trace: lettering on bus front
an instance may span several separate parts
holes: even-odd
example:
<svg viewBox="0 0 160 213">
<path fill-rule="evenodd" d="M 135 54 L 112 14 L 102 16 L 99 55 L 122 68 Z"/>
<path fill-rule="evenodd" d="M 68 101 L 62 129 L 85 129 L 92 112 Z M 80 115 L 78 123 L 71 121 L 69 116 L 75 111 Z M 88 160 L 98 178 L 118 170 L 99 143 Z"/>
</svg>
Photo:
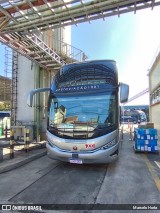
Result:
<svg viewBox="0 0 160 213">
<path fill-rule="evenodd" d="M 95 144 L 85 144 L 85 147 L 88 148 L 95 148 Z"/>
<path fill-rule="evenodd" d="M 95 89 L 99 89 L 101 87 L 98 85 L 91 85 L 87 86 L 80 86 L 68 87 L 64 87 L 57 89 L 56 88 L 56 92 L 65 92 L 80 91 L 91 90 Z"/>
</svg>

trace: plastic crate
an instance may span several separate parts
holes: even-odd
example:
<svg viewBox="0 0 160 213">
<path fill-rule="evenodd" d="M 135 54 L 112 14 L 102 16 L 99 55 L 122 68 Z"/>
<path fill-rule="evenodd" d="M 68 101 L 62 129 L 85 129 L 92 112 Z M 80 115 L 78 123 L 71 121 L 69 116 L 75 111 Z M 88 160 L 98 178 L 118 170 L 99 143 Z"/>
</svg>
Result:
<svg viewBox="0 0 160 213">
<path fill-rule="evenodd" d="M 135 143 L 134 146 L 134 150 L 140 152 L 157 152 L 158 150 L 158 141 L 157 130 L 155 129 L 137 129 L 137 127 L 134 131 L 134 139 Z"/>
</svg>

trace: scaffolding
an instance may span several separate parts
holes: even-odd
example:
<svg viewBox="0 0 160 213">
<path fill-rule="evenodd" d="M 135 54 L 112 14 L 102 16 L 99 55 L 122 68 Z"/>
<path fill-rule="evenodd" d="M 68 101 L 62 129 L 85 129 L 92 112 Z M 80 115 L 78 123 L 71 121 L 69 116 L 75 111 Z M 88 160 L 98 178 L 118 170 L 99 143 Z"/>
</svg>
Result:
<svg viewBox="0 0 160 213">
<path fill-rule="evenodd" d="M 12 96 L 11 101 L 11 124 L 12 126 L 16 126 L 17 118 L 17 100 L 18 96 L 17 91 L 18 73 L 18 53 L 14 51 L 13 50 L 13 55 L 12 59 L 13 57 L 12 64 L 12 94 L 11 98 Z"/>
<path fill-rule="evenodd" d="M 4 75 L 6 78 L 10 78 L 11 80 L 12 76 L 12 49 L 7 47 L 5 47 L 5 60 L 4 65 L 5 63 Z"/>
<path fill-rule="evenodd" d="M 10 103 L 11 97 L 11 86 L 12 70 L 12 50 L 10 48 L 6 47 L 5 47 L 4 64 L 4 76 L 1 76 L 0 82 L 1 80 L 0 89 L 0 101 L 1 101 L 5 102 Z"/>
</svg>

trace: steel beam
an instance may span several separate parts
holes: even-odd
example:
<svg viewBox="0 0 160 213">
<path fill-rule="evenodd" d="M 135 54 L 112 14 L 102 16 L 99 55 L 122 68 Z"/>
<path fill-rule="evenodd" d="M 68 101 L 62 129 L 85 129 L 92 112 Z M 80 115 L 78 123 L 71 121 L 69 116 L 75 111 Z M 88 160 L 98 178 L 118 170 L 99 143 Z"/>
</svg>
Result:
<svg viewBox="0 0 160 213">
<path fill-rule="evenodd" d="M 55 62 L 57 66 L 61 66 L 66 63 L 69 58 L 73 58 L 73 53 L 75 49 L 72 52 L 72 47 L 67 46 L 70 55 L 65 54 L 66 62 L 63 57 L 45 44 L 37 35 L 37 32 L 40 33 L 49 29 L 53 29 L 60 28 L 71 25 L 76 25 L 83 22 L 90 21 L 98 19 L 104 19 L 107 17 L 118 15 L 119 16 L 125 13 L 131 12 L 136 13 L 137 10 L 148 8 L 152 9 L 156 6 L 160 6 L 160 0 L 91 0 L 84 1 L 86 0 L 71 0 L 66 2 L 65 0 L 31 0 L 13 1 L 13 2 L 2 0 L 0 3 L 0 41 L 18 52 L 46 69 L 50 69 L 50 67 L 55 67 Z M 83 51 L 77 50 L 80 51 L 75 53 L 80 55 L 80 60 L 82 60 Z"/>
<path fill-rule="evenodd" d="M 142 91 L 134 96 L 128 99 L 128 100 L 125 104 L 134 100 L 149 92 L 149 88 L 146 88 L 146 89 Z"/>
<path fill-rule="evenodd" d="M 70 1 L 70 7 L 66 7 L 67 3 L 60 1 L 56 1 L 57 4 L 53 3 L 48 6 L 48 4 L 43 5 L 43 7 L 36 7 L 31 14 L 26 12 L 22 15 L 17 17 L 17 22 L 20 17 L 21 21 L 20 23 L 10 23 L 3 31 L 3 33 L 14 32 L 24 32 L 24 33 L 32 31 L 39 28 L 40 32 L 49 28 L 59 28 L 63 26 L 66 26 L 83 22 L 107 17 L 117 15 L 119 16 L 124 13 L 132 12 L 136 13 L 136 11 L 142 9 L 149 8 L 153 9 L 153 7 L 160 5 L 160 0 L 138 0 L 130 0 L 108 1 L 104 0 L 98 1 L 90 1 L 84 2 L 78 1 L 74 1 Z M 33 5 L 33 1 L 32 3 L 27 2 L 29 6 Z M 28 16 L 28 21 L 25 17 Z M 57 12 L 53 13 L 53 10 Z M 32 18 L 34 13 L 34 19 Z M 44 17 L 40 20 L 40 17 Z"/>
</svg>

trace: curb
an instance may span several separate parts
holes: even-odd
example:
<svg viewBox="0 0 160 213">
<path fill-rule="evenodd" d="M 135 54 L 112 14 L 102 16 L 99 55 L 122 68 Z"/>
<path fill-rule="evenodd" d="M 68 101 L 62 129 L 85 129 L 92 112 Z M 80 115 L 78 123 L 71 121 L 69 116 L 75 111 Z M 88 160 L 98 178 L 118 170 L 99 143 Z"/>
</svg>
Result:
<svg viewBox="0 0 160 213">
<path fill-rule="evenodd" d="M 46 155 L 47 153 L 47 152 L 45 149 L 43 152 L 39 153 L 29 156 L 26 156 L 28 157 L 22 160 L 22 159 L 17 160 L 17 162 L 10 163 L 9 165 L 4 165 L 0 167 L 0 174 L 6 172 L 7 172 L 14 169 L 26 164 L 41 157 Z"/>
</svg>

